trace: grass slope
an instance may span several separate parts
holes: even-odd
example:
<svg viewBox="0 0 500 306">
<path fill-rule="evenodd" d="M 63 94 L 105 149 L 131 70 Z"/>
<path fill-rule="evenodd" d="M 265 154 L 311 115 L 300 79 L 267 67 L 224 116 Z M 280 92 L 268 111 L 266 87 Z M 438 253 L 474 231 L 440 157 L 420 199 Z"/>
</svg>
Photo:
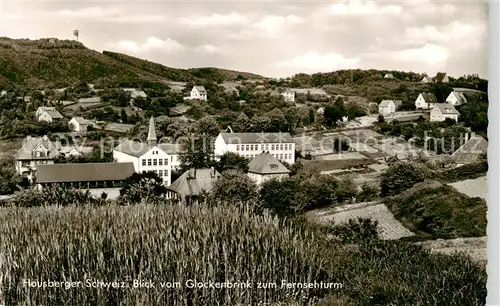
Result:
<svg viewBox="0 0 500 306">
<path fill-rule="evenodd" d="M 52 42 L 48 39 L 33 40 L 0 38 L 0 86 L 4 86 L 10 83 L 22 84 L 32 87 L 40 87 L 45 86 L 52 87 L 65 86 L 79 81 L 94 82 L 104 81 L 109 82 L 154 81 L 168 80 L 183 81 L 194 81 L 204 79 L 218 81 L 231 80 L 240 74 L 244 77 L 262 78 L 262 76 L 246 73 L 214 68 L 178 69 L 167 67 L 159 64 L 118 53 L 106 51 L 102 53 L 86 48 L 82 43 L 69 40 L 56 40 Z"/>
<path fill-rule="evenodd" d="M 414 232 L 423 237 L 442 238 L 475 237 L 480 237 L 486 235 L 486 212 L 487 208 L 486 203 L 482 198 L 472 198 L 460 193 L 452 187 L 436 182 L 424 182 L 418 184 L 398 195 L 384 200 L 387 206 L 399 220 Z"/>
</svg>

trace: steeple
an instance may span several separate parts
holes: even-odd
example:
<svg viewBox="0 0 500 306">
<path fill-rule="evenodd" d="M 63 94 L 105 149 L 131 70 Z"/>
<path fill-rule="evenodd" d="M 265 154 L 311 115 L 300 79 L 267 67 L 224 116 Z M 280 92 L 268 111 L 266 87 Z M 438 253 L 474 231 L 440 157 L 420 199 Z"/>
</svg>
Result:
<svg viewBox="0 0 500 306">
<path fill-rule="evenodd" d="M 157 139 L 154 122 L 154 118 L 152 117 L 150 118 L 149 127 L 147 141 L 149 145 L 156 145 L 157 141 Z"/>
</svg>

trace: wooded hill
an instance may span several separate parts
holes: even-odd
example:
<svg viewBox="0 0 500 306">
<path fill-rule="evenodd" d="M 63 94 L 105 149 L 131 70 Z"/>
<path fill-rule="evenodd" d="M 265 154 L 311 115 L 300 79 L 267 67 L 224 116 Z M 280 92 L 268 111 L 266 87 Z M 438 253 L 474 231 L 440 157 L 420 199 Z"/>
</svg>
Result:
<svg viewBox="0 0 500 306">
<path fill-rule="evenodd" d="M 122 83 L 129 83 L 145 81 L 193 81 L 206 80 L 219 82 L 237 79 L 258 78 L 264 78 L 259 75 L 248 73 L 215 68 L 205 68 L 183 69 L 172 68 L 134 57 L 109 51 L 97 52 L 86 47 L 80 42 L 70 40 L 46 39 L 33 40 L 23 39 L 13 39 L 0 37 L 0 87 L 4 87 L 10 84 L 15 84 L 35 88 L 46 88 L 64 87 L 77 82 L 84 82 L 93 83 L 97 86 L 116 86 Z"/>
</svg>

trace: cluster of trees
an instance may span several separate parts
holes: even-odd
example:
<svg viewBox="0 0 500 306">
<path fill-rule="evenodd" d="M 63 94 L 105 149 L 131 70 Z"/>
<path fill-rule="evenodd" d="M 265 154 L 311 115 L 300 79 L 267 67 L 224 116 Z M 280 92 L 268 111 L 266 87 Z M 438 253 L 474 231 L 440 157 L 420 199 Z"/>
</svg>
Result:
<svg viewBox="0 0 500 306">
<path fill-rule="evenodd" d="M 382 117 L 377 126 L 377 130 L 382 133 L 397 137 L 402 137 L 406 141 L 410 141 L 412 145 L 432 151 L 438 154 L 451 154 L 457 150 L 465 141 L 465 136 L 471 133 L 464 127 L 455 124 L 455 121 L 451 120 L 440 122 L 436 122 L 430 123 L 426 122 L 422 119 L 417 122 L 404 123 L 394 120 L 390 123 L 385 123 Z"/>
</svg>

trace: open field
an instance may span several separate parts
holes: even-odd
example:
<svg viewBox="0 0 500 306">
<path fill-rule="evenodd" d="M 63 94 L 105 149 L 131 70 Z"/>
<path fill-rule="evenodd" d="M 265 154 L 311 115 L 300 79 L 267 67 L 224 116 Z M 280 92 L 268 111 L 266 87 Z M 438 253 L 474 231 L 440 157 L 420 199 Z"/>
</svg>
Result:
<svg viewBox="0 0 500 306">
<path fill-rule="evenodd" d="M 487 176 L 483 176 L 476 179 L 466 180 L 448 184 L 453 187 L 458 191 L 470 197 L 478 197 L 482 198 L 486 200 L 488 193 L 488 183 Z"/>
<path fill-rule="evenodd" d="M 453 254 L 457 252 L 463 253 L 479 264 L 486 265 L 488 257 L 487 256 L 487 237 L 472 237 L 470 238 L 444 239 L 430 240 L 425 241 L 416 243 L 421 245 L 425 248 L 430 250 L 434 253 L 440 253 L 449 255 Z"/>
<path fill-rule="evenodd" d="M 322 222 L 334 221 L 336 223 L 342 223 L 347 222 L 351 219 L 364 218 L 369 218 L 378 222 L 379 226 L 378 228 L 381 239 L 386 240 L 396 240 L 405 237 L 413 236 L 414 234 L 397 220 L 385 205 L 377 202 L 367 202 L 369 203 L 352 204 L 339 207 L 324 211 L 319 211 L 317 214 L 317 218 Z"/>
</svg>

